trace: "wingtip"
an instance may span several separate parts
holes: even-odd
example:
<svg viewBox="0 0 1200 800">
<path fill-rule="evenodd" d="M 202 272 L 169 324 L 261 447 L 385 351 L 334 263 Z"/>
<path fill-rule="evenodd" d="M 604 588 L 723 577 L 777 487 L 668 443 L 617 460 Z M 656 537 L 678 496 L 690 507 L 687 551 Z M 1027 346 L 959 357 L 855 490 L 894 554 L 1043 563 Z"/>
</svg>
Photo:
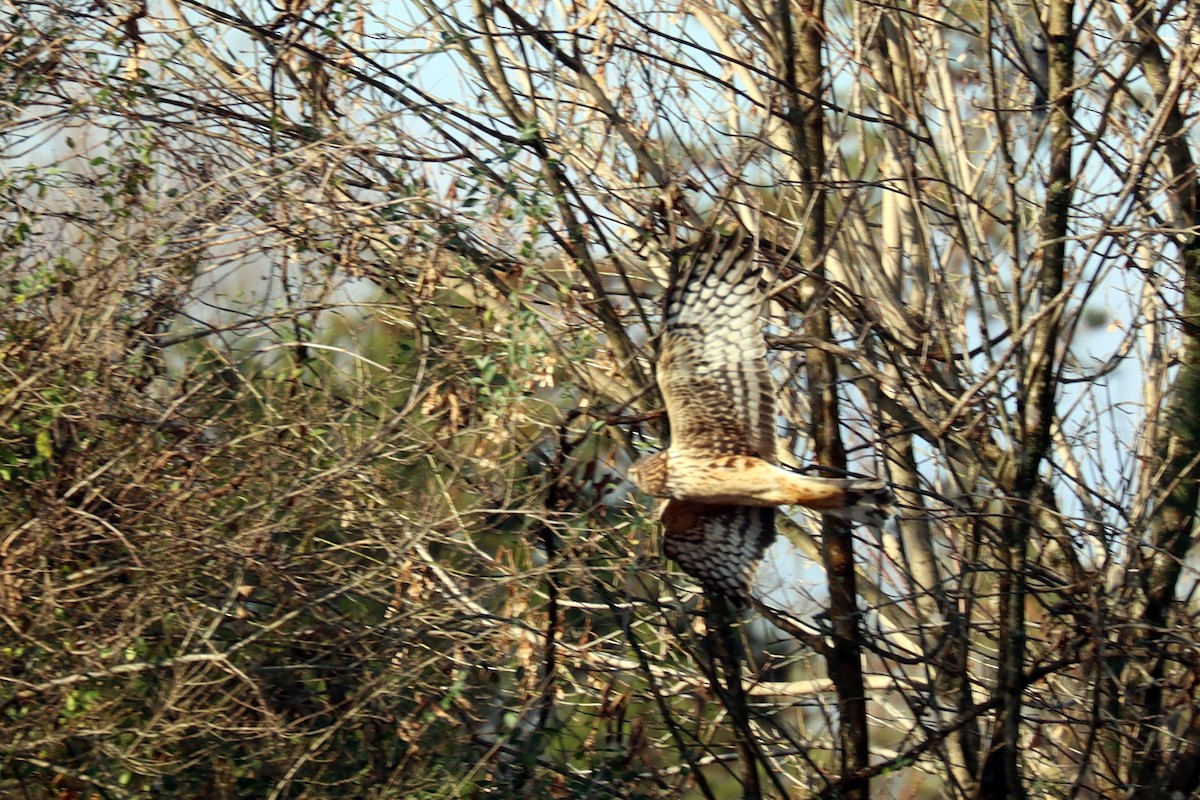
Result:
<svg viewBox="0 0 1200 800">
<path fill-rule="evenodd" d="M 699 239 L 677 250 L 675 255 L 679 272 L 699 269 L 702 264 L 704 274 L 718 273 L 737 283 L 749 275 L 762 273 L 762 267 L 757 256 L 753 235 L 740 226 L 733 231 L 727 233 L 711 229 L 703 232 Z"/>
</svg>

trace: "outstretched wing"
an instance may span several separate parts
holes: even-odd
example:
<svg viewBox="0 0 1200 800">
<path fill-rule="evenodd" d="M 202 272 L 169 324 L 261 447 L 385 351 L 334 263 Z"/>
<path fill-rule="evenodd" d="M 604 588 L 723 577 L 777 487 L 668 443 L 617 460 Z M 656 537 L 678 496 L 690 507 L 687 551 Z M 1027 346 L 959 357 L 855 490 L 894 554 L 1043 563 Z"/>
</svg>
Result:
<svg viewBox="0 0 1200 800">
<path fill-rule="evenodd" d="M 723 454 L 752 455 L 776 462 L 775 401 L 760 318 L 764 298 L 758 287 L 762 271 L 756 262 L 753 242 L 746 236 L 729 237 L 710 235 L 678 262 L 666 300 L 664 326 L 657 369 L 657 380 L 665 400 L 671 429 L 672 450 L 709 455 Z"/>
<path fill-rule="evenodd" d="M 759 563 L 775 535 L 775 508 L 691 503 L 686 501 L 668 500 L 660 515 L 664 526 L 664 548 L 667 555 L 679 563 L 685 572 L 699 581 L 707 591 L 723 594 L 738 602 L 745 602 Z"/>
</svg>

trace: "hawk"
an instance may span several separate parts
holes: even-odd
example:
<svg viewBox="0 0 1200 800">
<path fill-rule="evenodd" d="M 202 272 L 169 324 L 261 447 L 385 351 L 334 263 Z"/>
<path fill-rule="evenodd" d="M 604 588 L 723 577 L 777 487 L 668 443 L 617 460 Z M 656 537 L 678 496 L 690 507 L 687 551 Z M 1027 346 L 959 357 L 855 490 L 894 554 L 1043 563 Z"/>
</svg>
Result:
<svg viewBox="0 0 1200 800">
<path fill-rule="evenodd" d="M 666 554 L 708 589 L 744 603 L 757 566 L 775 535 L 775 507 L 798 504 L 831 515 L 871 524 L 882 524 L 892 497 L 882 480 L 811 478 L 778 466 L 775 397 L 760 316 L 765 297 L 758 287 L 762 273 L 749 237 L 712 236 L 700 244 L 676 272 L 667 293 L 656 375 L 670 422 L 671 440 L 668 449 L 641 459 L 630 468 L 629 478 L 644 493 L 667 500 L 660 509 Z"/>
</svg>

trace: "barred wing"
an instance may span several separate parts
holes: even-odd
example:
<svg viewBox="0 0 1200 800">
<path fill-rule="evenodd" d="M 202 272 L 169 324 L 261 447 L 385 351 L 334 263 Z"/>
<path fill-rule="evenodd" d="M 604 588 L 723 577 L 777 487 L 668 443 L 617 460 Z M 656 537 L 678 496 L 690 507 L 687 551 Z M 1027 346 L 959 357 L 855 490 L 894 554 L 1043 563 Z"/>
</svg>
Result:
<svg viewBox="0 0 1200 800">
<path fill-rule="evenodd" d="M 746 602 L 756 571 L 765 551 L 775 537 L 775 508 L 725 505 L 710 505 L 669 499 L 663 509 L 661 517 L 665 529 L 664 546 L 667 555 L 678 562 L 685 572 L 700 582 L 706 591 L 723 594 L 738 602 Z"/>
<path fill-rule="evenodd" d="M 751 239 L 711 235 L 683 259 L 668 290 L 657 375 L 670 420 L 673 449 L 694 453 L 752 455 L 776 462 L 775 401 L 760 318 L 764 298 L 758 287 L 762 271 L 757 264 Z"/>
</svg>

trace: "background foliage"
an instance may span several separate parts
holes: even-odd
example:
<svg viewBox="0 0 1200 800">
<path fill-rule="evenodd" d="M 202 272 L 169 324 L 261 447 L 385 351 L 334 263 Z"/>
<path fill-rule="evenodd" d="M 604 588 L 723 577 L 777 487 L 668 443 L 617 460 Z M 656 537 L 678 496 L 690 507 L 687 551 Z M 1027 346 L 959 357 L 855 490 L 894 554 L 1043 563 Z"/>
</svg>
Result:
<svg viewBox="0 0 1200 800">
<path fill-rule="evenodd" d="M 1181 2 L 766 3 L 396 3 L 8 2 L 0 26 L 0 194 L 0 793 L 17 797 L 1059 797 L 1194 796 L 1200 783 L 1193 524 L 1197 506 L 1200 273 L 1191 123 L 1198 83 L 1197 10 Z M 629 462 L 666 441 L 651 366 L 667 252 L 707 228 L 753 230 L 772 270 L 769 336 L 786 438 L 794 458 L 888 477 L 902 502 L 897 521 L 877 533 L 790 515 L 759 579 L 759 611 L 737 619 L 663 559 L 650 505 L 622 480 Z"/>
</svg>

